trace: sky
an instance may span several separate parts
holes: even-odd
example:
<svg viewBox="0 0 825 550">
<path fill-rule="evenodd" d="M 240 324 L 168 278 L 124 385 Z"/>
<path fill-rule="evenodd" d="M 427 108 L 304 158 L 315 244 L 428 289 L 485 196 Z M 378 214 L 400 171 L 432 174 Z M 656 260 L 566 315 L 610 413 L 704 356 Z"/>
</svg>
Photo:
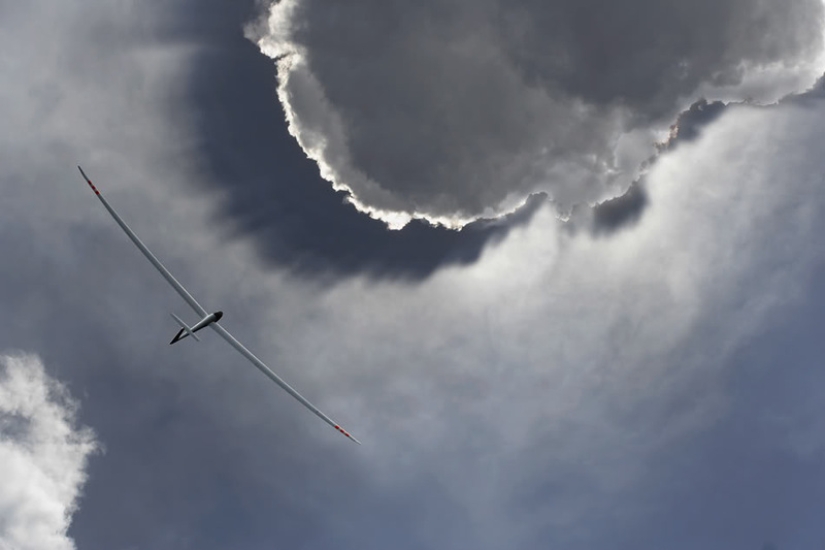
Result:
<svg viewBox="0 0 825 550">
<path fill-rule="evenodd" d="M 0 0 L 0 516 L 0 550 L 261 549 L 530 550 L 534 549 L 815 550 L 825 548 L 825 416 L 819 390 L 823 385 L 825 159 L 825 62 L 822 0 L 612 1 L 530 0 L 354 1 L 334 6 L 310 0 L 256 1 Z M 223 325 L 297 389 L 364 443 L 354 446 L 271 383 L 214 334 L 168 346 L 177 328 L 170 311 L 194 323 L 193 314 L 122 233 L 76 172 L 78 163 L 135 231 L 207 309 L 224 311 Z"/>
</svg>

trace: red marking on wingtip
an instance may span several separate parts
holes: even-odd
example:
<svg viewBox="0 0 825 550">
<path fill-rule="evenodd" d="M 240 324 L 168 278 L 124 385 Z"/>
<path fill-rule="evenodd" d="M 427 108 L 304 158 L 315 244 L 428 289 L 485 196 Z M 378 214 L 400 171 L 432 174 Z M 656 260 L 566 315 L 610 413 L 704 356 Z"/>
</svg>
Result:
<svg viewBox="0 0 825 550">
<path fill-rule="evenodd" d="M 99 196 L 101 194 L 100 193 L 89 178 L 87 177 L 85 173 L 79 165 L 78 168 L 80 170 L 81 174 L 95 194 Z"/>
<path fill-rule="evenodd" d="M 353 441 L 360 444 L 360 442 L 353 437 L 345 430 L 338 425 L 334 425 L 334 428 L 341 433 Z"/>
</svg>

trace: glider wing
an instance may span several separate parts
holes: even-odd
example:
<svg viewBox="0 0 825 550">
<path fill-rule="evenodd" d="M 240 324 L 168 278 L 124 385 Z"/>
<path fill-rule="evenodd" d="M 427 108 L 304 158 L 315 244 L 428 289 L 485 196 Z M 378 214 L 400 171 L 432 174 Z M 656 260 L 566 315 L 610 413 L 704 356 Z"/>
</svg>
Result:
<svg viewBox="0 0 825 550">
<path fill-rule="evenodd" d="M 207 316 L 207 312 L 175 278 L 148 248 L 144 244 L 109 204 L 87 176 L 80 166 L 77 166 L 81 174 L 99 199 L 110 214 L 118 224 L 144 255 L 187 303 L 197 313 L 202 317 Z"/>
<path fill-rule="evenodd" d="M 360 442 L 300 394 L 270 369 L 215 320 L 210 325 L 218 334 L 269 378 L 317 416 L 341 433 L 354 442 L 360 444 Z M 120 217 L 105 199 L 78 165 L 81 174 L 107 210 L 122 229 L 146 257 L 196 313 L 202 317 L 206 317 L 208 313 L 175 278 Z M 185 325 L 181 320 L 180 323 Z"/>
</svg>

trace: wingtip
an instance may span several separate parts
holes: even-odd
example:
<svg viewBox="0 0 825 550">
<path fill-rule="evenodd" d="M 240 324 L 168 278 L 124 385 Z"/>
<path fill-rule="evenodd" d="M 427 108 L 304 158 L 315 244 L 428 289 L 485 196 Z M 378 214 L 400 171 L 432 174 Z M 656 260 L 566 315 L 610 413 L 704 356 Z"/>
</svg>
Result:
<svg viewBox="0 0 825 550">
<path fill-rule="evenodd" d="M 359 445 L 362 445 L 360 441 L 354 437 L 341 427 L 337 424 L 333 426 L 335 429 L 354 442 Z"/>
<path fill-rule="evenodd" d="M 92 182 L 88 177 L 83 170 L 80 165 L 77 165 L 77 167 L 80 172 L 82 176 L 94 192 L 95 194 L 99 196 L 100 194 L 99 192 Z"/>
</svg>

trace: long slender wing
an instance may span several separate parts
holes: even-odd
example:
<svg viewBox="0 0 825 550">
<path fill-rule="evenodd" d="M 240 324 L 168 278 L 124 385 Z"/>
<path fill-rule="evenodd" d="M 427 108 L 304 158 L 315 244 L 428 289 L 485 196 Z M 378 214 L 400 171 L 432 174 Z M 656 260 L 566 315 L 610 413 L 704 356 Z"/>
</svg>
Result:
<svg viewBox="0 0 825 550">
<path fill-rule="evenodd" d="M 80 166 L 77 166 L 81 174 L 107 210 L 118 224 L 144 255 L 154 266 L 170 284 L 175 290 L 190 306 L 197 313 L 202 317 L 208 315 L 207 311 L 201 306 L 142 242 L 137 236 L 109 204 L 87 176 Z"/>
<path fill-rule="evenodd" d="M 210 326 L 233 347 L 269 378 L 325 422 L 354 442 L 360 444 L 360 442 L 300 394 L 270 369 L 217 322 L 213 322 Z M 78 168 L 81 174 L 107 210 L 128 236 L 146 257 L 186 302 L 201 316 L 205 317 L 208 313 L 187 291 L 143 243 L 107 202 L 79 165 Z"/>
<path fill-rule="evenodd" d="M 354 442 L 360 445 L 361 443 L 338 424 L 316 407 L 270 369 L 256 356 L 244 346 L 230 333 L 222 326 L 217 322 L 210 325 L 218 334 L 269 378 L 325 422 Z"/>
</svg>

